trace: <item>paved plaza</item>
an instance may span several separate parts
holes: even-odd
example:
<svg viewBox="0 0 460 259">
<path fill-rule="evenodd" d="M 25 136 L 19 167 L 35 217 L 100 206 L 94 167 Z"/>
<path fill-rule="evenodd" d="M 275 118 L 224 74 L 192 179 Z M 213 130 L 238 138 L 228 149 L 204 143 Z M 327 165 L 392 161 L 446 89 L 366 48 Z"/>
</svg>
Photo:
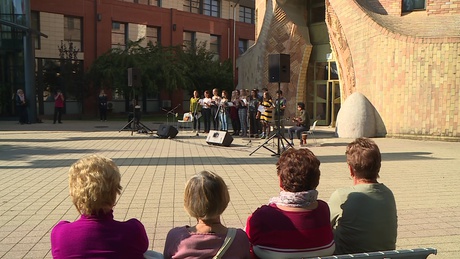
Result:
<svg viewBox="0 0 460 259">
<path fill-rule="evenodd" d="M 50 233 L 53 226 L 61 220 L 74 221 L 79 216 L 69 197 L 67 171 L 70 165 L 84 155 L 97 153 L 114 159 L 121 171 L 123 191 L 114 210 L 116 220 L 137 218 L 145 225 L 150 241 L 149 248 L 162 252 L 167 231 L 175 226 L 194 224 L 195 220 L 190 218 L 183 209 L 183 190 L 188 177 L 203 169 L 214 171 L 223 177 L 229 187 L 231 201 L 222 218 L 224 225 L 243 228 L 249 214 L 259 206 L 267 203 L 269 198 L 277 195 L 279 189 L 275 166 L 277 159 L 264 147 L 249 156 L 262 142 L 258 140 L 250 142 L 239 137 L 235 137 L 230 147 L 207 145 L 205 133 L 197 137 L 190 131 L 181 130 L 175 139 L 160 139 L 151 134 L 133 134 L 129 131 L 119 131 L 125 122 L 73 121 L 64 120 L 62 124 L 53 124 L 48 121 L 40 124 L 20 125 L 14 121 L 0 121 L 0 258 L 51 258 L 50 245 Z M 460 142 L 427 141 L 377 138 L 376 142 L 381 149 L 383 160 L 379 181 L 384 183 L 392 189 L 396 197 L 398 212 L 398 249 L 433 247 L 438 249 L 438 255 L 429 258 L 460 258 Z M 337 188 L 351 185 L 344 154 L 346 145 L 352 140 L 333 138 L 333 129 L 320 126 L 317 133 L 318 145 L 309 144 L 309 148 L 318 156 L 321 162 L 321 176 L 319 189 L 319 198 L 327 201 L 332 192 Z M 143 122 L 156 132 L 157 125 L 150 122 Z M 266 145 L 276 151 L 273 141 Z"/>
</svg>

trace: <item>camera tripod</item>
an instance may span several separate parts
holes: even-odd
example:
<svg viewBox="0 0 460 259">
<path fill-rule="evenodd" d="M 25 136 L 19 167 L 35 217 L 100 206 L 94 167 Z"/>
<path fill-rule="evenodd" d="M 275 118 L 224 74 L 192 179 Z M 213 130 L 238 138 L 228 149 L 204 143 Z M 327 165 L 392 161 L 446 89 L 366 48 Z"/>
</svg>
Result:
<svg viewBox="0 0 460 259">
<path fill-rule="evenodd" d="M 150 133 L 153 131 L 145 125 L 140 121 L 140 106 L 137 105 L 133 107 L 133 117 L 127 124 L 122 127 L 119 131 L 120 132 L 124 130 L 129 130 L 131 131 L 131 135 L 133 135 L 133 132 L 136 131 L 139 133 Z"/>
<path fill-rule="evenodd" d="M 292 145 L 284 136 L 280 131 L 281 127 L 280 105 L 280 101 L 279 99 L 276 106 L 277 112 L 278 110 L 278 114 L 277 116 L 275 112 L 275 118 L 277 121 L 278 126 L 277 127 L 276 133 L 271 136 L 263 143 L 252 152 L 248 155 L 250 156 L 262 147 L 273 153 L 273 156 L 280 156 L 282 152 L 288 148 L 293 147 Z M 277 139 L 277 153 L 273 150 L 266 146 L 271 140 L 275 139 L 276 137 Z M 278 91 L 280 91 L 280 82 L 278 82 Z"/>
</svg>

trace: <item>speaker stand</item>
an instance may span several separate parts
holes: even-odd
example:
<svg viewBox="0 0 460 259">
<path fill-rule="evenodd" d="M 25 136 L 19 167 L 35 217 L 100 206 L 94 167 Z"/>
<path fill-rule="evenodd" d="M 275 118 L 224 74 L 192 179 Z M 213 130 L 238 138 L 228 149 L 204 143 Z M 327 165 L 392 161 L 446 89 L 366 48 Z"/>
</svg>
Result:
<svg viewBox="0 0 460 259">
<path fill-rule="evenodd" d="M 252 152 L 248 155 L 250 156 L 261 148 L 263 147 L 264 148 L 273 153 L 273 156 L 280 156 L 283 151 L 290 147 L 293 147 L 290 143 L 278 130 L 278 132 L 274 134 Z M 277 145 L 277 151 L 275 151 L 266 146 L 270 141 L 275 139 L 276 137 L 278 142 Z M 281 147 L 282 145 L 282 149 Z"/>
<path fill-rule="evenodd" d="M 131 135 L 132 137 L 134 131 L 145 131 L 145 133 L 153 133 L 153 131 L 141 122 L 140 121 L 140 115 L 141 111 L 139 106 L 138 114 L 136 117 L 136 109 L 137 101 L 135 97 L 135 93 L 134 86 L 132 88 L 132 113 L 133 117 L 127 124 L 122 127 L 119 131 L 120 132 L 124 130 L 129 130 L 131 131 Z"/>
<path fill-rule="evenodd" d="M 153 133 L 152 130 L 142 123 L 143 122 L 138 121 L 134 118 L 130 121 L 119 130 L 119 132 L 123 131 L 124 130 L 130 130 L 131 132 L 131 136 L 132 136 L 134 131 L 138 131 L 137 132 L 141 131 L 145 131 L 145 133 Z"/>
<path fill-rule="evenodd" d="M 291 144 L 284 136 L 280 131 L 281 127 L 281 117 L 279 113 L 280 113 L 280 101 L 278 101 L 277 106 L 278 115 L 277 118 L 278 126 L 275 134 L 274 134 L 252 152 L 248 155 L 250 156 L 257 151 L 262 147 L 273 153 L 272 157 L 273 156 L 280 156 L 282 152 L 284 152 L 287 148 L 292 147 L 293 147 Z M 277 138 L 277 152 L 271 149 L 266 146 L 272 139 Z M 278 85 L 278 92 L 281 88 L 280 86 L 281 82 L 279 80 Z M 275 112 L 275 119 L 276 117 L 276 110 Z M 281 146 L 283 147 L 281 150 Z"/>
</svg>

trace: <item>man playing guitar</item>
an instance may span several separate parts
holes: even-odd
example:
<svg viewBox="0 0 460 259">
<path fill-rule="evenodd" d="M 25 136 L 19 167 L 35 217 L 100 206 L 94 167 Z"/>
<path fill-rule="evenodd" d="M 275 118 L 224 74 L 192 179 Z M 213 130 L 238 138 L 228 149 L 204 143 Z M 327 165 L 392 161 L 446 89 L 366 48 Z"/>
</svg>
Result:
<svg viewBox="0 0 460 259">
<path fill-rule="evenodd" d="M 307 131 L 310 129 L 310 119 L 308 114 L 305 110 L 305 105 L 303 102 L 299 102 L 298 104 L 297 102 L 297 109 L 300 113 L 300 116 L 298 117 L 293 118 L 293 121 L 297 123 L 297 126 L 292 126 L 294 127 L 289 128 L 288 132 L 290 141 L 291 141 L 291 145 L 294 145 L 293 140 L 294 136 L 294 132 L 300 141 L 300 144 L 302 144 L 301 136 L 302 132 Z"/>
</svg>

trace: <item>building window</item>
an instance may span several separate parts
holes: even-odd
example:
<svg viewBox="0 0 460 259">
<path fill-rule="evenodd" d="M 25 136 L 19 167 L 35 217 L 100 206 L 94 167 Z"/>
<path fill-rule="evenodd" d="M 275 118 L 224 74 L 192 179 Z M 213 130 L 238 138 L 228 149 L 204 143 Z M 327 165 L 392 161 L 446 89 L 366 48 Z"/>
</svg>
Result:
<svg viewBox="0 0 460 259">
<path fill-rule="evenodd" d="M 220 17 L 220 1 L 218 0 L 204 0 L 203 7 L 203 14 L 206 15 L 216 17 Z"/>
<path fill-rule="evenodd" d="M 82 35 L 82 18 L 66 16 L 64 16 L 64 41 L 71 42 L 72 42 L 74 47 L 79 50 L 83 52 Z"/>
<path fill-rule="evenodd" d="M 214 60 L 219 60 L 220 58 L 220 36 L 215 35 L 211 35 L 210 38 L 210 53 L 211 51 L 214 55 Z"/>
<path fill-rule="evenodd" d="M 310 24 L 319 23 L 324 23 L 325 21 L 325 11 L 326 13 L 325 5 L 325 1 L 321 0 L 311 0 L 309 4 L 309 8 L 310 12 L 309 20 Z"/>
<path fill-rule="evenodd" d="M 160 6 L 161 3 L 160 0 L 120 0 L 118 1 L 127 2 L 139 4 L 149 5 L 156 6 Z"/>
<path fill-rule="evenodd" d="M 33 11 L 31 13 L 31 24 L 32 28 L 36 30 L 36 31 L 40 31 L 40 27 L 39 12 Z M 36 34 L 32 34 L 33 42 L 34 40 L 34 45 L 35 49 L 40 49 L 41 47 L 41 36 Z"/>
<path fill-rule="evenodd" d="M 153 45 L 157 45 L 158 42 L 160 38 L 160 28 L 156 27 L 147 27 L 146 34 L 146 38 L 147 42 L 152 42 Z"/>
<path fill-rule="evenodd" d="M 244 40 L 240 39 L 239 42 L 239 55 L 243 54 L 248 48 L 248 40 Z"/>
<path fill-rule="evenodd" d="M 119 48 L 124 49 L 126 45 L 127 39 L 127 25 L 122 23 L 117 22 L 113 22 L 112 25 L 112 48 Z"/>
<path fill-rule="evenodd" d="M 403 6 L 402 4 L 403 12 L 409 12 L 415 10 L 425 10 L 426 6 L 426 0 L 403 0 Z"/>
<path fill-rule="evenodd" d="M 183 10 L 189 12 L 195 13 L 202 14 L 215 17 L 220 17 L 220 10 L 221 6 L 220 0 L 183 0 Z"/>
<path fill-rule="evenodd" d="M 184 0 L 183 5 L 183 10 L 188 12 L 195 13 L 200 13 L 200 1 L 202 0 Z"/>
<path fill-rule="evenodd" d="M 239 11 L 239 21 L 242 22 L 247 23 L 254 24 L 254 9 L 252 8 L 247 7 L 243 6 L 240 6 Z"/>
<path fill-rule="evenodd" d="M 193 32 L 184 31 L 183 34 L 183 48 L 185 49 L 189 49 L 195 46 L 196 34 L 197 33 Z"/>
</svg>

